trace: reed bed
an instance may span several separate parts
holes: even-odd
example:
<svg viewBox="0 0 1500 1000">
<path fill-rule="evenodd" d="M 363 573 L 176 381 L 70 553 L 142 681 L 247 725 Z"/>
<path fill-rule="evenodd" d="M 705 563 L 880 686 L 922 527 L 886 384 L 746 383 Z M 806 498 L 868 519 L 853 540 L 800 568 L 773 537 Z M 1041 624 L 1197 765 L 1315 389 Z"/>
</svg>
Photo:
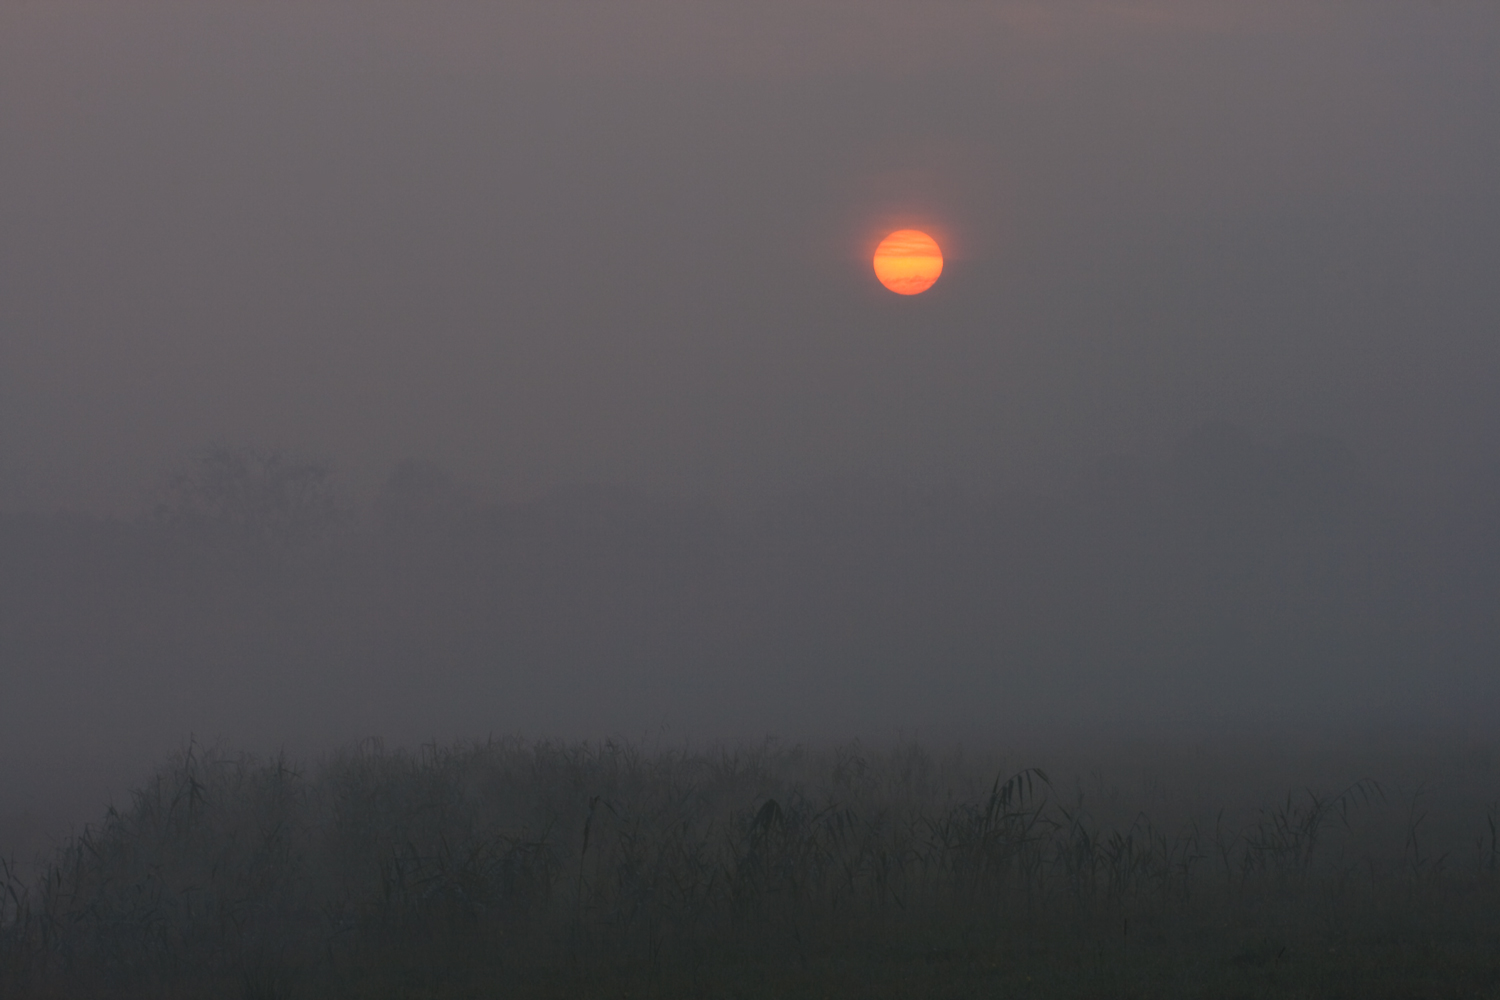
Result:
<svg viewBox="0 0 1500 1000">
<path fill-rule="evenodd" d="M 882 752 L 776 746 L 688 752 L 629 744 L 504 741 L 396 752 L 370 743 L 310 766 L 188 746 L 119 807 L 67 843 L 34 879 L 0 866 L 0 996 L 228 997 L 263 1000 L 300 997 L 1241 996 L 1500 996 L 1500 878 L 1494 808 L 1436 821 L 1421 804 L 1366 779 L 1327 794 L 1304 790 L 1269 804 L 1150 818 L 1120 798 L 1056 782 L 1040 768 L 1005 769 L 912 746 Z"/>
</svg>

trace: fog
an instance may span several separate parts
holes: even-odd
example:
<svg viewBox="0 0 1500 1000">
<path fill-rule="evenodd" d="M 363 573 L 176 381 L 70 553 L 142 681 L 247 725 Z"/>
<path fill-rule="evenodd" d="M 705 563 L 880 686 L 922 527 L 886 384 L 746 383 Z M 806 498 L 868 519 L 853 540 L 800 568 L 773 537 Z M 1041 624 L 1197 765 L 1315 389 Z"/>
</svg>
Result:
<svg viewBox="0 0 1500 1000">
<path fill-rule="evenodd" d="M 0 3 L 0 760 L 0 849 L 89 814 L 187 739 L 309 754 L 375 736 L 399 745 L 503 735 L 656 739 L 921 740 L 1054 747 L 1088 739 L 1487 740 L 1500 695 L 1500 117 L 1500 9 L 1492 3 L 1017 2 L 1013 3 L 261 4 L 142 3 Z M 884 232 L 912 225 L 934 233 L 948 258 L 939 284 L 911 300 L 884 292 L 868 256 Z"/>
</svg>

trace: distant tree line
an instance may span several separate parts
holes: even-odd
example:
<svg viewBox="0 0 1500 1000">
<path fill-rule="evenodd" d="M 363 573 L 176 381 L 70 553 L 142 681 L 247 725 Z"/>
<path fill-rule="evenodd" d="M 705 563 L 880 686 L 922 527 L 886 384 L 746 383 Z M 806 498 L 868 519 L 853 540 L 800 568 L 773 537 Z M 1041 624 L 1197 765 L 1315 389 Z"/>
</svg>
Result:
<svg viewBox="0 0 1500 1000">
<path fill-rule="evenodd" d="M 481 503 L 429 462 L 401 462 L 365 513 L 340 500 L 328 464 L 284 454 L 226 447 L 203 451 L 168 482 L 161 506 L 137 521 L 25 514 L 0 515 L 0 652 L 44 716 L 118 726 L 121 704 L 137 705 L 141 727 L 176 732 L 256 720 L 268 732 L 347 719 L 352 734 L 408 719 L 480 731 L 515 717 L 576 719 L 582 726 L 673 715 L 713 721 L 756 719 L 922 720 L 963 712 L 978 727 L 985 719 L 1190 720 L 1226 715 L 1331 721 L 1463 704 L 1476 711 L 1497 693 L 1492 666 L 1500 652 L 1500 501 L 1485 491 L 1416 512 L 1389 504 L 1339 443 L 1300 437 L 1264 444 L 1230 425 L 1211 425 L 1188 438 L 1164 466 L 1117 463 L 1064 494 L 988 493 L 956 487 L 864 484 L 790 493 L 746 517 L 606 487 L 569 488 L 529 502 Z"/>
</svg>

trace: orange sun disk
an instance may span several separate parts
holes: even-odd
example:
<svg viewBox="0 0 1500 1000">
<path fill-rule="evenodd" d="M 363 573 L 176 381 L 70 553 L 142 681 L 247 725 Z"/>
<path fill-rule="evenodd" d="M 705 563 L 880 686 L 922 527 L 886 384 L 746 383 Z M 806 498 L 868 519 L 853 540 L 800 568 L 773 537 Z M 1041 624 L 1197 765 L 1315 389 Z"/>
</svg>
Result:
<svg viewBox="0 0 1500 1000">
<path fill-rule="evenodd" d="M 888 289 L 900 295 L 914 295 L 925 291 L 936 282 L 943 269 L 943 257 L 940 247 L 931 236 L 918 230 L 907 229 L 892 232 L 881 242 L 874 255 L 873 264 L 877 279 Z"/>
</svg>

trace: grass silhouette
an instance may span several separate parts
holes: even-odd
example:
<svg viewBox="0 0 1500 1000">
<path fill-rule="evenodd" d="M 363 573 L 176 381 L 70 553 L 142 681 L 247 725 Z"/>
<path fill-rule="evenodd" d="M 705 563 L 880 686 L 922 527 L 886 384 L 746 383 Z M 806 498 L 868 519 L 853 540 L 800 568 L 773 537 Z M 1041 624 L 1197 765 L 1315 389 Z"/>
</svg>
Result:
<svg viewBox="0 0 1500 1000">
<path fill-rule="evenodd" d="M 189 746 L 103 820 L 65 844 L 36 879 L 0 868 L 0 993 L 7 997 L 570 997 L 912 997 L 1003 995 L 1047 997 L 1500 996 L 1500 877 L 1493 810 L 1432 833 L 1420 796 L 1398 801 L 1372 780 L 1327 796 L 1306 790 L 1232 820 L 1227 811 L 1155 821 L 1126 805 L 1061 790 L 1038 768 L 987 776 L 976 763 L 911 746 L 882 752 L 776 746 L 691 751 L 511 740 L 391 752 L 372 742 L 310 767 Z"/>
</svg>

